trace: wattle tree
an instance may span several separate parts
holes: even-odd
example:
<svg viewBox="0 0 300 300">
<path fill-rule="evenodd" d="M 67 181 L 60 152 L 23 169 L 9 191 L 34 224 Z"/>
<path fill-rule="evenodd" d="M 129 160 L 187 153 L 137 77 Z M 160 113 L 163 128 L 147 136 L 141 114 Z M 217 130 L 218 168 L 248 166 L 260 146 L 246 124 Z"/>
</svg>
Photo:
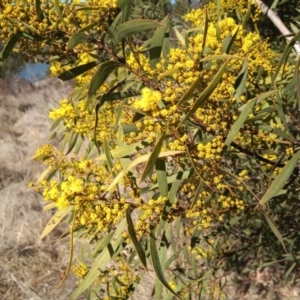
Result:
<svg viewBox="0 0 300 300">
<path fill-rule="evenodd" d="M 289 31 L 282 31 L 289 41 L 283 52 L 275 51 L 267 38 L 261 38 L 257 25 L 263 10 L 280 30 L 288 30 L 275 22 L 279 19 L 259 1 L 207 1 L 196 10 L 184 5 L 185 13 L 181 15 L 169 14 L 163 1 L 157 3 L 127 0 L 73 2 L 53 0 L 13 2 L 9 0 L 2 0 L 0 18 L 0 39 L 7 45 L 1 53 L 1 61 L 5 60 L 13 49 L 23 53 L 25 62 L 31 60 L 49 62 L 52 76 L 77 82 L 74 91 L 48 114 L 53 121 L 52 136 L 61 138 L 61 147 L 57 148 L 49 142 L 37 150 L 34 158 L 43 161 L 46 169 L 38 182 L 30 183 L 47 201 L 46 209 L 58 209 L 40 237 L 43 238 L 65 219 L 68 223 L 71 248 L 69 268 L 79 277 L 78 287 L 73 294 L 74 299 L 88 289 L 91 296 L 100 299 L 129 299 L 141 280 L 151 272 L 155 274 L 153 293 L 157 299 L 216 299 L 227 296 L 224 281 L 229 271 L 245 272 L 275 263 L 285 279 L 296 275 L 299 270 L 299 203 L 297 195 L 299 180 L 299 85 L 298 34 L 291 35 Z M 73 264 L 73 246 L 78 239 L 83 244 L 81 255 Z"/>
</svg>

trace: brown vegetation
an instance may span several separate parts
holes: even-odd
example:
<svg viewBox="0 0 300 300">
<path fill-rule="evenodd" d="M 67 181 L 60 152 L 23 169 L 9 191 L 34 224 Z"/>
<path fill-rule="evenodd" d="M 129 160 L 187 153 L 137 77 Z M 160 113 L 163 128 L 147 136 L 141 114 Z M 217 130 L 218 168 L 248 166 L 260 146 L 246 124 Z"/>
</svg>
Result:
<svg viewBox="0 0 300 300">
<path fill-rule="evenodd" d="M 13 80 L 9 82 L 0 81 L 0 200 L 0 254 L 1 258 L 0 271 L 0 299 L 35 299 L 67 299 L 67 295 L 74 289 L 75 279 L 71 277 L 63 287 L 52 295 L 49 294 L 58 284 L 68 261 L 69 245 L 67 239 L 58 243 L 53 242 L 62 234 L 62 229 L 56 231 L 46 239 L 40 242 L 39 237 L 46 223 L 51 216 L 51 212 L 42 212 L 44 203 L 43 199 L 31 189 L 27 188 L 28 182 L 35 179 L 42 171 L 42 165 L 31 160 L 36 148 L 48 139 L 50 124 L 47 115 L 50 106 L 56 101 L 66 96 L 71 90 L 71 84 L 62 84 L 59 80 L 52 79 L 33 84 L 20 80 Z"/>
</svg>

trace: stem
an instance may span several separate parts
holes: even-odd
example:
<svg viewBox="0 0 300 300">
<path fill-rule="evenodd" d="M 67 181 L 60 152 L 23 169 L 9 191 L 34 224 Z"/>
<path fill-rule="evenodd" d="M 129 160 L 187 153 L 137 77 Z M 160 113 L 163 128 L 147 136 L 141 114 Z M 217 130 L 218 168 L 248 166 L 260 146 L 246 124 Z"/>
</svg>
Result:
<svg viewBox="0 0 300 300">
<path fill-rule="evenodd" d="M 266 5 L 260 0 L 255 0 L 256 3 L 259 8 L 261 9 L 262 13 L 266 14 L 273 23 L 278 29 L 285 37 L 288 43 L 289 42 L 292 40 L 291 34 L 292 35 L 294 34 L 290 32 L 290 31 L 284 24 L 276 13 Z M 300 56 L 300 43 L 298 42 L 296 42 L 293 47 L 296 52 L 298 57 Z"/>
</svg>

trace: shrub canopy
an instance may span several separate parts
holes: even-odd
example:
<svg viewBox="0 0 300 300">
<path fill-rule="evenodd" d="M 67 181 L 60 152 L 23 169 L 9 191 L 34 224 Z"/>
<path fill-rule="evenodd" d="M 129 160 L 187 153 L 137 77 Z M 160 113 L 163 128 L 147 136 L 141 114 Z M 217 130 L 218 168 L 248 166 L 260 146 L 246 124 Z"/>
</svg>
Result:
<svg viewBox="0 0 300 300">
<path fill-rule="evenodd" d="M 299 252 L 298 215 L 299 132 L 297 111 L 299 107 L 298 61 L 291 48 L 298 38 L 298 34 L 282 53 L 274 50 L 268 41 L 260 36 L 257 26 L 261 11 L 250 1 L 209 1 L 195 10 L 186 5 L 184 15 L 172 14 L 173 7 L 161 1 L 155 5 L 151 2 L 127 0 L 113 1 L 29 1 L 15 2 L 2 0 L 3 11 L 0 15 L 0 39 L 8 44 L 1 53 L 3 61 L 14 47 L 24 54 L 24 60 L 49 61 L 52 75 L 64 80 L 74 79 L 76 83 L 73 93 L 48 114 L 53 121 L 52 136 L 61 138 L 61 149 L 47 143 L 37 150 L 34 159 L 41 159 L 47 168 L 38 182 L 32 184 L 49 204 L 45 208 L 58 208 L 43 233 L 43 238 L 68 215 L 71 249 L 77 238 L 86 242 L 77 263 L 73 265 L 71 251 L 70 266 L 80 279 L 72 300 L 88 289 L 93 296 L 102 299 L 128 299 L 140 281 L 149 272 L 156 272 L 154 292 L 157 299 L 201 297 L 216 299 L 225 295 L 224 286 L 220 283 L 229 270 L 244 271 L 277 263 L 287 279 L 297 273 Z M 165 14 L 169 6 L 172 13 Z"/>
</svg>

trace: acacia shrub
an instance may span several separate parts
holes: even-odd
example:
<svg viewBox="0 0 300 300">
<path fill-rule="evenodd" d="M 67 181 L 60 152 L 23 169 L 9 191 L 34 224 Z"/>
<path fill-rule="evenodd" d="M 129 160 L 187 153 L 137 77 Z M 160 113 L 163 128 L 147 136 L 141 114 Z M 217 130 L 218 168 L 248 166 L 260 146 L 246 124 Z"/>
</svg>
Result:
<svg viewBox="0 0 300 300">
<path fill-rule="evenodd" d="M 198 9 L 187 8 L 187 12 L 173 28 L 168 15 L 159 21 L 146 18 L 159 16 L 152 12 L 153 7 L 138 1 L 95 1 L 65 3 L 46 1 L 16 5 L 4 1 L 5 8 L 0 24 L 9 38 L 4 54 L 16 45 L 27 53 L 25 59 L 50 60 L 52 74 L 65 81 L 76 78 L 77 86 L 69 97 L 61 100 L 59 107 L 50 112 L 53 134 L 62 138 L 61 149 L 47 143 L 36 151 L 35 159 L 41 159 L 47 168 L 38 182 L 30 184 L 49 202 L 47 208 L 59 208 L 41 236 L 47 235 L 65 216 L 69 215 L 71 247 L 77 238 L 86 239 L 87 245 L 73 270 L 81 280 L 73 295 L 74 299 L 86 289 L 104 299 L 117 298 L 128 299 L 143 276 L 153 269 L 156 275 L 154 292 L 157 298 L 222 297 L 224 293 L 220 278 L 233 267 L 240 271 L 280 262 L 286 277 L 297 273 L 298 234 L 296 230 L 297 204 L 296 197 L 299 152 L 298 132 L 294 125 L 299 123 L 292 110 L 297 106 L 296 93 L 289 88 L 298 76 L 292 54 L 286 62 L 292 43 L 281 58 L 259 34 L 248 30 L 247 21 L 257 22 L 261 13 L 251 2 L 226 1 L 210 2 Z"/>
</svg>

